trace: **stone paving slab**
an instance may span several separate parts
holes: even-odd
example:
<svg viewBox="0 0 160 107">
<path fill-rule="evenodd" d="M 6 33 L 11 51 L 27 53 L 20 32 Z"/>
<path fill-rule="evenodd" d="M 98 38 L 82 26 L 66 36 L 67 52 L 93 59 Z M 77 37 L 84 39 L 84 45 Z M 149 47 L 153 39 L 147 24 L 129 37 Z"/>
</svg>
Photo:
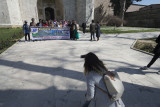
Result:
<svg viewBox="0 0 160 107">
<path fill-rule="evenodd" d="M 160 32 L 155 32 L 153 33 L 144 33 L 122 34 L 115 34 L 101 35 L 100 41 L 89 41 L 90 37 L 90 34 L 84 34 L 80 33 L 80 40 L 76 41 L 66 40 L 52 40 L 29 42 L 25 42 L 23 37 L 22 42 L 18 42 L 0 55 L 0 107 L 81 107 L 85 100 L 84 96 L 86 91 L 86 87 L 85 78 L 83 74 L 83 59 L 80 59 L 80 55 L 85 54 L 89 52 L 94 52 L 99 58 L 103 60 L 106 65 L 110 70 L 114 70 L 118 72 L 123 82 L 125 87 L 125 91 L 123 96 L 123 100 L 126 106 L 127 107 L 160 107 L 160 75 L 155 74 L 160 68 L 160 58 L 148 71 L 142 71 L 138 68 L 145 65 L 151 60 L 152 56 L 130 49 L 130 45 L 131 46 L 135 39 L 153 37 L 157 37 L 160 33 Z"/>
</svg>

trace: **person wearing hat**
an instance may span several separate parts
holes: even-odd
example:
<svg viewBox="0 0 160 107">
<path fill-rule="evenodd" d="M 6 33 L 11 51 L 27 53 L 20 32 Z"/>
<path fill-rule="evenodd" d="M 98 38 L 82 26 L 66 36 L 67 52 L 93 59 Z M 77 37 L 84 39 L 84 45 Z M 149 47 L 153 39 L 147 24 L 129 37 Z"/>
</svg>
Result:
<svg viewBox="0 0 160 107">
<path fill-rule="evenodd" d="M 24 21 L 23 29 L 25 36 L 25 41 L 27 41 L 27 36 L 28 34 L 28 39 L 30 42 L 30 28 L 28 24 L 27 25 L 27 21 Z"/>
</svg>

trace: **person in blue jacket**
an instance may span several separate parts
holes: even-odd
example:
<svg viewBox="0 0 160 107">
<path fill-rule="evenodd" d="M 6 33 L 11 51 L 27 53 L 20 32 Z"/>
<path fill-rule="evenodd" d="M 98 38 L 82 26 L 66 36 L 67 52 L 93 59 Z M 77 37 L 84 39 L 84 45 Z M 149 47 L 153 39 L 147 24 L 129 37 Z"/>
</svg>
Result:
<svg viewBox="0 0 160 107">
<path fill-rule="evenodd" d="M 25 41 L 27 41 L 27 36 L 28 34 L 28 39 L 30 42 L 30 28 L 28 24 L 27 25 L 27 21 L 23 22 L 26 24 L 23 25 L 23 29 L 25 36 Z"/>
</svg>

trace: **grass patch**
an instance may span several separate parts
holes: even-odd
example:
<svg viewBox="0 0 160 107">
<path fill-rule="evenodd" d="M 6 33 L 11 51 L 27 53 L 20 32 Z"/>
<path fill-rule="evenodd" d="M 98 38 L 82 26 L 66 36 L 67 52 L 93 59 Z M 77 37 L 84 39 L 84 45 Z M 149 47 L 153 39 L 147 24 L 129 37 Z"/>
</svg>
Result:
<svg viewBox="0 0 160 107">
<path fill-rule="evenodd" d="M 22 29 L 20 28 L 0 28 L 0 54 L 6 50 L 8 48 L 13 45 L 13 44 L 24 36 L 23 33 Z"/>
<path fill-rule="evenodd" d="M 160 30 L 155 29 L 151 29 L 149 30 L 125 30 L 127 31 L 119 30 L 101 30 L 102 33 L 109 34 L 116 34 L 119 33 L 117 34 L 124 33 L 133 33 L 146 32 L 156 32 L 160 31 Z"/>
<path fill-rule="evenodd" d="M 134 48 L 145 51 L 146 52 L 153 53 L 153 51 L 155 47 L 157 44 L 155 41 L 156 38 L 149 38 L 147 39 L 142 39 L 144 40 L 140 39 L 142 40 L 137 40 L 137 41 L 134 46 Z"/>
<path fill-rule="evenodd" d="M 132 33 L 147 32 L 160 32 L 160 29 L 156 28 L 148 28 L 134 27 L 117 27 L 105 26 L 101 26 L 101 32 L 104 34 L 115 34 L 128 33 Z M 87 27 L 86 32 L 89 32 L 89 27 Z M 83 28 L 79 29 L 82 30 L 82 29 Z"/>
</svg>

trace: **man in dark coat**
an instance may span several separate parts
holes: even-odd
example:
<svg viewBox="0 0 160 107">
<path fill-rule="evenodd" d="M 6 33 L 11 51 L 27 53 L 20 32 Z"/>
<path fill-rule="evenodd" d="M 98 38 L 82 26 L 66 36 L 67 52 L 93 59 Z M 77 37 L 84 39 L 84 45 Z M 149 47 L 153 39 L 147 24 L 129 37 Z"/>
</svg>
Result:
<svg viewBox="0 0 160 107">
<path fill-rule="evenodd" d="M 100 33 L 100 26 L 99 22 L 97 22 L 96 29 L 96 33 L 97 41 L 99 41 Z"/>
<path fill-rule="evenodd" d="M 70 39 L 73 40 L 74 38 L 74 20 L 72 20 L 72 22 L 70 30 Z"/>
<path fill-rule="evenodd" d="M 91 25 L 90 23 L 90 27 L 91 39 L 90 39 L 92 42 L 92 35 L 95 41 L 95 37 L 96 25 L 94 22 L 94 21 L 93 19 Z"/>
<path fill-rule="evenodd" d="M 86 29 L 86 23 L 82 23 L 83 32 L 85 35 Z"/>
<path fill-rule="evenodd" d="M 156 40 L 157 45 L 156 46 L 153 52 L 154 52 L 154 55 L 152 59 L 147 66 L 141 67 L 142 70 L 146 70 L 151 67 L 154 62 L 160 57 L 160 34 Z M 160 74 L 160 71 L 157 73 Z"/>
</svg>

